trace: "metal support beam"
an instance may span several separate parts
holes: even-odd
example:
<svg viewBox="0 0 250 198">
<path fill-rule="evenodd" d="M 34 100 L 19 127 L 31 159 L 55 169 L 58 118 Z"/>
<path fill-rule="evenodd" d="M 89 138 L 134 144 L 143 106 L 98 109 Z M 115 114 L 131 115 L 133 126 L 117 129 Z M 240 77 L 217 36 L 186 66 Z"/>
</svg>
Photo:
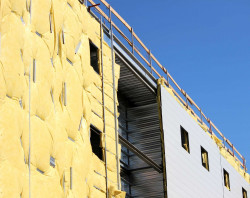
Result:
<svg viewBox="0 0 250 198">
<path fill-rule="evenodd" d="M 102 104 L 103 108 L 103 132 L 105 140 L 105 166 L 106 182 L 106 196 L 107 198 L 109 197 L 108 190 L 108 182 L 107 165 L 107 155 L 106 138 L 106 130 L 105 113 L 105 100 L 104 83 L 104 74 L 103 57 L 103 30 L 102 17 L 101 15 L 100 22 L 100 27 L 101 43 L 101 62 L 102 78 L 102 90 L 103 106 Z"/>
<path fill-rule="evenodd" d="M 120 144 L 121 144 L 127 148 L 132 152 L 135 154 L 146 163 L 157 171 L 157 172 L 162 173 L 162 168 L 152 160 L 146 155 L 143 153 L 127 140 L 120 135 L 119 136 L 119 140 Z"/>
<path fill-rule="evenodd" d="M 122 189 L 121 188 L 120 179 L 120 174 L 119 172 L 120 168 L 120 164 L 118 146 L 119 137 L 118 136 L 118 132 L 117 113 L 116 98 L 116 94 L 115 77 L 115 65 L 114 48 L 114 41 L 112 25 L 112 17 L 111 19 L 112 14 L 111 7 L 109 7 L 110 29 L 111 47 L 112 66 L 112 68 L 113 92 L 114 110 L 114 115 L 115 131 L 116 149 L 116 160 L 117 178 L 118 190 Z"/>
</svg>

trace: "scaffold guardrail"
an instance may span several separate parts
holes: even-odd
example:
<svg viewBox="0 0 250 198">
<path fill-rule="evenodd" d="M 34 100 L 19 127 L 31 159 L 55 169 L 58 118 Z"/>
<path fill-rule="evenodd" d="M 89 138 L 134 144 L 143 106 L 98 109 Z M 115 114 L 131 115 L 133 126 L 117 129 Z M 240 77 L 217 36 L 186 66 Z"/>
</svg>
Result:
<svg viewBox="0 0 250 198">
<path fill-rule="evenodd" d="M 143 66 L 149 71 L 150 71 L 153 76 L 157 78 L 163 78 L 165 85 L 171 89 L 176 97 L 178 98 L 185 107 L 191 111 L 191 112 L 197 119 L 201 124 L 205 124 L 208 128 L 209 133 L 213 134 L 217 133 L 222 139 L 224 148 L 239 162 L 241 167 L 246 171 L 247 171 L 245 158 L 223 134 L 215 125 L 203 112 L 201 109 L 183 89 L 178 85 L 174 79 L 169 73 L 165 67 L 160 63 L 152 53 L 141 40 L 138 35 L 134 32 L 133 28 L 111 7 L 109 3 L 104 0 L 98 0 L 98 3 L 96 3 L 92 0 L 85 0 L 85 4 L 88 8 L 88 3 L 91 8 L 96 10 L 120 35 L 127 43 L 131 48 L 131 52 L 136 58 L 136 56 L 142 59 L 146 63 L 147 67 Z M 129 37 L 117 26 L 111 16 L 114 15 L 125 27 L 129 32 Z M 147 58 L 140 50 L 140 46 L 146 52 Z M 106 14 L 104 10 L 100 6 L 107 7 L 108 13 Z M 158 68 L 156 69 L 153 65 L 153 61 L 155 62 Z M 135 45 L 135 41 L 140 45 L 139 47 Z M 199 115 L 198 117 L 197 112 Z"/>
</svg>

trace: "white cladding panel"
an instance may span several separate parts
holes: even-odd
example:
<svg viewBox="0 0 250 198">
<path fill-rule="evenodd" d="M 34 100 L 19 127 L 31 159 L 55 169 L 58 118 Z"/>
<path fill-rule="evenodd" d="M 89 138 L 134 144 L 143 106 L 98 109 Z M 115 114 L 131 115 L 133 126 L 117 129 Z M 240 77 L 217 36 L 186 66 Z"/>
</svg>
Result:
<svg viewBox="0 0 250 198">
<path fill-rule="evenodd" d="M 232 167 L 224 157 L 222 157 L 222 161 L 221 162 L 223 169 L 224 169 L 229 173 L 230 183 L 230 192 L 225 186 L 224 189 L 224 198 L 242 198 L 242 188 L 243 188 L 247 191 L 248 195 L 248 198 L 250 197 L 250 186 L 240 174 Z"/>
<path fill-rule="evenodd" d="M 202 129 L 169 93 L 163 86 L 161 89 L 162 113 L 164 137 L 166 161 L 167 183 L 168 198 L 242 198 L 242 186 L 248 187 L 248 189 L 244 188 L 249 191 L 249 185 L 220 154 L 218 147 L 215 143 Z M 181 143 L 181 138 L 180 125 L 189 133 L 189 141 L 190 153 L 183 149 Z M 227 167 L 230 177 L 231 187 L 233 185 L 230 196 L 225 193 L 227 189 L 224 187 L 223 172 L 223 167 Z M 201 161 L 201 146 L 208 152 L 209 164 L 209 171 L 202 166 Z"/>
</svg>

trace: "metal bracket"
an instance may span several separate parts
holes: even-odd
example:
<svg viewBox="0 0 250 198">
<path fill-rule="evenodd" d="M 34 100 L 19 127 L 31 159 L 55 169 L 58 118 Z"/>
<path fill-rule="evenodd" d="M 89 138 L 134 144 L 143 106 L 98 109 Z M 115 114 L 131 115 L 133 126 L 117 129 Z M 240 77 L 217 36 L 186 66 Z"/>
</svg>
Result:
<svg viewBox="0 0 250 198">
<path fill-rule="evenodd" d="M 93 7 L 99 6 L 100 4 L 101 3 L 93 5 L 92 5 L 88 7 L 88 12 L 90 12 L 90 9 Z"/>
<path fill-rule="evenodd" d="M 134 153 L 141 159 L 146 163 L 156 170 L 157 172 L 162 173 L 162 167 L 160 166 L 147 156 L 138 149 L 128 141 L 120 135 L 119 136 L 119 140 L 120 144 L 121 144 L 127 148 Z"/>
</svg>

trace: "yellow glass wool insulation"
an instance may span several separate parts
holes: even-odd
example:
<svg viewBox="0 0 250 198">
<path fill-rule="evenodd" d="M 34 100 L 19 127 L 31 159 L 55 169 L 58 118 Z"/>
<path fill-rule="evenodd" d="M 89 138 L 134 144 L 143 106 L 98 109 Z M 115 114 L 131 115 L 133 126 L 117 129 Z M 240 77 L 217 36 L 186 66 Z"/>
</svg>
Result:
<svg viewBox="0 0 250 198">
<path fill-rule="evenodd" d="M 125 192 L 120 191 L 115 189 L 115 188 L 113 185 L 110 189 L 110 196 L 108 197 L 112 198 L 113 195 L 115 198 L 121 198 L 125 197 Z"/>
<path fill-rule="evenodd" d="M 112 98 L 110 96 L 106 95 L 106 92 L 104 97 L 105 101 L 105 108 L 112 113 L 114 113 L 114 106 L 113 95 Z M 118 101 L 116 97 L 117 105 L 118 107 Z M 106 88 L 107 87 L 108 89 L 108 86 L 106 86 L 105 85 L 105 90 Z"/>
<path fill-rule="evenodd" d="M 101 103 L 102 103 L 102 88 L 100 87 L 95 86 L 97 85 L 92 84 L 91 87 L 91 93 L 94 98 Z"/>
<path fill-rule="evenodd" d="M 110 126 L 107 126 L 106 124 L 106 135 L 113 139 L 114 141 L 115 139 L 115 129 Z"/>
<path fill-rule="evenodd" d="M 32 32 L 38 32 L 39 34 L 43 34 L 50 31 L 50 22 L 49 17 L 51 10 L 51 0 L 45 0 L 41 1 L 37 0 L 29 0 L 32 2 L 29 4 L 31 11 L 31 24 Z M 24 0 L 23 2 L 25 2 Z"/>
<path fill-rule="evenodd" d="M 0 175 L 0 194 L 4 197 L 28 197 L 30 192 L 34 197 L 106 197 L 106 180 L 105 163 L 93 153 L 90 141 L 90 124 L 96 125 L 102 134 L 103 130 L 102 87 L 102 76 L 96 73 L 90 63 L 90 56 L 89 39 L 99 48 L 99 67 L 101 62 L 100 57 L 100 25 L 87 11 L 86 7 L 77 0 L 46 0 L 42 1 L 36 0 L 1 0 L 0 11 L 1 50 L 0 55 L 0 161 L 0 169 L 3 174 Z M 116 197 L 125 197 L 125 193 L 117 190 L 117 178 L 116 159 L 114 115 L 108 111 L 114 111 L 111 50 L 107 43 L 103 43 L 104 71 L 104 86 L 106 109 L 106 127 L 108 150 L 107 158 L 108 190 Z M 115 64 L 115 85 L 117 89 L 120 70 L 119 65 Z M 31 164 L 30 181 L 28 167 L 29 149 L 30 142 L 30 160 Z M 102 135 L 102 146 L 104 151 L 104 139 Z M 118 159 L 121 155 L 119 144 Z M 54 165 L 50 163 L 52 158 L 54 161 Z"/>
<path fill-rule="evenodd" d="M 7 90 L 6 89 L 6 85 L 5 81 L 2 67 L 2 63 L 0 63 L 0 101 L 2 98 L 3 100 L 6 95 Z"/>
</svg>

